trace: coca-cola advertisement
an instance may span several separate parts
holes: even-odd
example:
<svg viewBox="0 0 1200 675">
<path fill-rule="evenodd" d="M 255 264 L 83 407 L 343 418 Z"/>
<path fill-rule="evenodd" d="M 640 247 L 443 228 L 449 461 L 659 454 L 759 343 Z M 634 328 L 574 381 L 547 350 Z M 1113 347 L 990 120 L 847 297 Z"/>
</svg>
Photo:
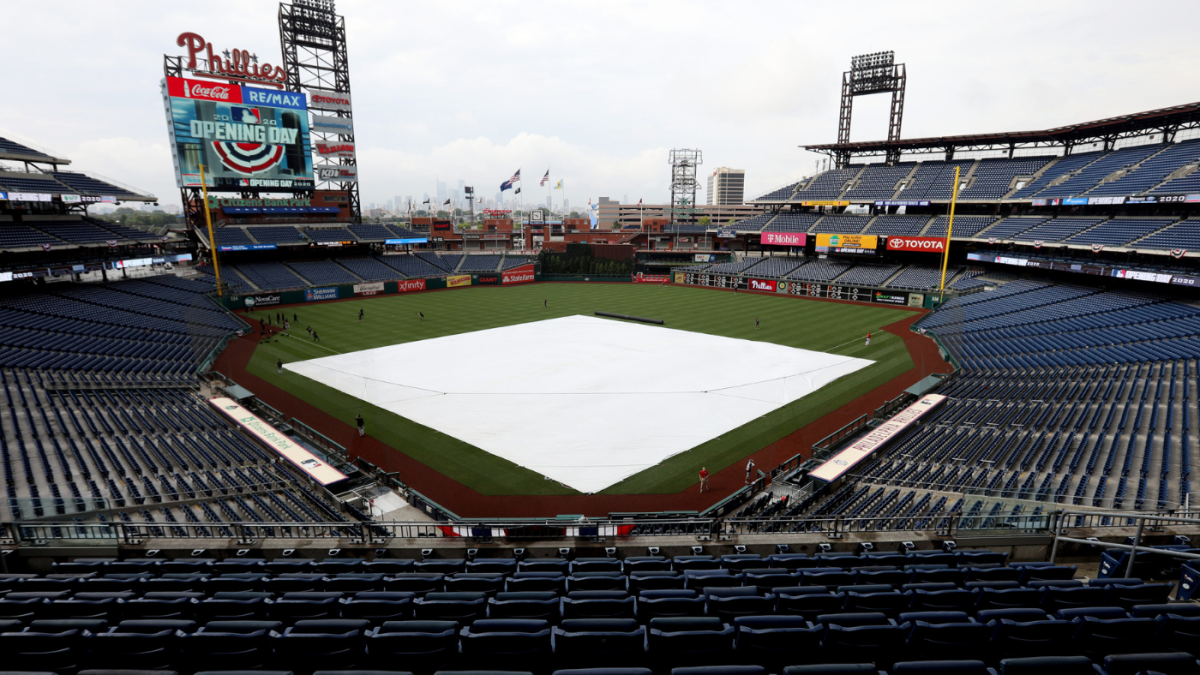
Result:
<svg viewBox="0 0 1200 675">
<path fill-rule="evenodd" d="M 311 189 L 314 185 L 312 155 L 309 134 L 306 94 L 196 79 L 168 77 L 163 88 L 169 114 L 169 134 L 174 147 L 177 184 L 180 188 L 201 186 L 200 165 L 204 165 L 204 179 L 210 191 L 288 190 Z"/>
</svg>

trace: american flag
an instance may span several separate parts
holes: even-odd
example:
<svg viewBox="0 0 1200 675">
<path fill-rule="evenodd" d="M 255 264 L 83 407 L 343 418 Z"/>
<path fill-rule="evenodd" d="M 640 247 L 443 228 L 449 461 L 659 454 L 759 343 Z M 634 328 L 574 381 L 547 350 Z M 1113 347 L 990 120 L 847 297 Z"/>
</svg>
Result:
<svg viewBox="0 0 1200 675">
<path fill-rule="evenodd" d="M 509 180 L 502 183 L 500 188 L 501 192 L 505 190 L 513 188 L 513 184 L 520 181 L 520 169 L 518 169 Z"/>
<path fill-rule="evenodd" d="M 549 176 L 549 171 L 548 169 L 546 173 L 544 176 L 541 180 L 539 184 L 540 186 L 544 186 L 548 181 L 550 177 Z"/>
</svg>

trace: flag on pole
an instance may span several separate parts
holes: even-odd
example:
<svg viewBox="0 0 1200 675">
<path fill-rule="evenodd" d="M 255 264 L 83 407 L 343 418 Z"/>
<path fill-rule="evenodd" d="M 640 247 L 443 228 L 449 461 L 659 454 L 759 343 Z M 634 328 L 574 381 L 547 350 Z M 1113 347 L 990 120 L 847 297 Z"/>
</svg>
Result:
<svg viewBox="0 0 1200 675">
<path fill-rule="evenodd" d="M 521 188 L 519 187 L 515 189 L 514 194 L 520 194 L 521 190 Z"/>
<path fill-rule="evenodd" d="M 505 190 L 513 188 L 513 184 L 520 181 L 520 169 L 518 169 L 513 175 L 510 179 L 502 183 L 500 187 L 501 193 Z"/>
<path fill-rule="evenodd" d="M 563 181 L 560 179 L 557 183 L 554 189 L 559 190 L 563 189 Z"/>
<path fill-rule="evenodd" d="M 430 200 L 431 199 L 427 198 L 421 203 L 424 204 L 430 204 Z"/>
<path fill-rule="evenodd" d="M 444 203 L 443 202 L 443 206 L 447 206 L 450 205 L 451 201 L 450 199 L 446 199 Z"/>
<path fill-rule="evenodd" d="M 539 186 L 544 186 L 549 180 L 550 179 L 549 175 L 549 171 L 548 169 L 544 176 L 539 183 Z"/>
</svg>

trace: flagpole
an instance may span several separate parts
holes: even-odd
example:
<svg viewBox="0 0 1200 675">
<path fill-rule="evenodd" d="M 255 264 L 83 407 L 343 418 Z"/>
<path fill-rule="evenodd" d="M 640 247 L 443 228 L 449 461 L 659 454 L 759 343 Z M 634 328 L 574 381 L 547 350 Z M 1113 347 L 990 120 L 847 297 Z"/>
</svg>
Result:
<svg viewBox="0 0 1200 675">
<path fill-rule="evenodd" d="M 218 263 L 217 249 L 215 244 L 210 211 L 207 196 L 207 188 L 203 164 L 199 164 L 199 170 L 201 183 L 203 206 L 207 228 L 218 295 L 220 298 L 223 294 L 220 273 Z"/>
</svg>

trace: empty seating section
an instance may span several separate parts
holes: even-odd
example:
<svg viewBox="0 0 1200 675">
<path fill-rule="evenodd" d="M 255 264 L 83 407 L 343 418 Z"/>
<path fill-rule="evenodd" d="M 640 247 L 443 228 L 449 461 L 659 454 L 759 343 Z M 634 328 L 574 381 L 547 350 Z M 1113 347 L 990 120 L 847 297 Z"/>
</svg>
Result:
<svg viewBox="0 0 1200 675">
<path fill-rule="evenodd" d="M 406 254 L 402 255 L 390 255 L 376 256 L 376 260 L 394 269 L 407 277 L 445 277 L 448 273 L 445 269 L 432 264 L 425 258 L 418 255 Z"/>
<path fill-rule="evenodd" d="M 1016 237 L 1049 221 L 1049 217 L 1029 216 L 1031 217 L 1014 217 L 1006 218 L 978 233 L 978 237 L 992 239 L 999 241 L 1015 239 Z"/>
<path fill-rule="evenodd" d="M 76 172 L 60 172 L 51 173 L 57 180 L 82 194 L 115 196 L 120 197 L 130 197 L 139 196 L 134 193 L 110 183 Z"/>
<path fill-rule="evenodd" d="M 799 183 L 793 183 L 778 189 L 777 189 L 758 198 L 752 201 L 779 201 L 786 200 L 792 195 Z"/>
<path fill-rule="evenodd" d="M 366 242 L 376 242 L 383 241 L 388 239 L 397 238 L 388 228 L 383 225 L 377 224 L 361 224 L 357 225 L 350 225 L 348 228 L 358 240 Z"/>
<path fill-rule="evenodd" d="M 391 232 L 395 238 L 421 238 L 418 234 L 409 229 L 394 224 L 392 225 L 385 225 L 384 227 Z"/>
<path fill-rule="evenodd" d="M 894 279 L 887 284 L 890 287 L 911 290 L 931 290 L 936 289 L 940 286 L 942 272 L 940 268 L 926 267 L 910 265 Z M 946 271 L 946 280 L 952 279 L 960 270 L 952 268 Z"/>
<path fill-rule="evenodd" d="M 271 244 L 300 244 L 309 242 L 295 226 L 254 226 L 246 229 L 258 243 Z"/>
<path fill-rule="evenodd" d="M 345 258 L 336 261 L 341 265 L 365 281 L 383 281 L 400 279 L 404 276 L 396 270 L 382 263 L 374 258 Z"/>
<path fill-rule="evenodd" d="M 330 260 L 318 261 L 292 262 L 287 264 L 293 271 L 298 274 L 312 285 L 330 285 L 359 283 L 360 279 L 345 268 Z"/>
<path fill-rule="evenodd" d="M 869 216 L 828 215 L 818 221 L 810 231 L 814 233 L 845 234 L 854 234 L 861 233 L 871 219 Z"/>
<path fill-rule="evenodd" d="M 763 231 L 772 232 L 806 232 L 821 218 L 821 214 L 811 213 L 794 213 L 785 211 L 776 216 L 766 227 Z"/>
<path fill-rule="evenodd" d="M 762 213 L 737 222 L 733 225 L 736 231 L 755 232 L 762 230 L 765 225 L 776 215 L 772 213 Z"/>
<path fill-rule="evenodd" d="M 1102 180 L 1114 172 L 1131 166 L 1162 149 L 1161 144 L 1126 148 L 1114 151 L 1099 157 L 1063 182 L 1056 185 L 1047 187 L 1033 195 L 1038 198 L 1071 197 L 1082 194 L 1093 188 Z"/>
<path fill-rule="evenodd" d="M 1200 250 L 1200 219 L 1189 219 L 1178 223 L 1137 241 L 1132 245 L 1137 248 L 1170 249 Z M 0 228 L 1 233 L 4 228 Z"/>
<path fill-rule="evenodd" d="M 507 256 L 506 254 L 501 265 L 501 270 L 508 270 L 517 267 L 534 263 L 534 259 L 521 256 Z"/>
<path fill-rule="evenodd" d="M 961 168 L 960 181 L 965 180 L 973 161 L 957 161 L 955 162 L 925 162 L 919 165 L 916 172 L 902 191 L 898 193 L 897 199 L 909 200 L 918 199 L 950 199 L 956 167 Z"/>
<path fill-rule="evenodd" d="M 823 172 L 814 177 L 803 187 L 797 190 L 791 198 L 792 201 L 805 200 L 835 199 L 841 195 L 844 185 L 861 170 L 862 166 L 854 166 L 844 169 L 835 169 Z"/>
<path fill-rule="evenodd" d="M 214 228 L 213 233 L 216 245 L 221 246 L 244 245 L 251 245 L 255 243 L 249 236 L 244 228 L 225 226 L 227 227 Z"/>
<path fill-rule="evenodd" d="M 75 194 L 74 190 L 43 174 L 25 173 L 7 173 L 0 170 L 0 186 L 8 191 L 38 193 L 63 194 Z"/>
<path fill-rule="evenodd" d="M 1020 241 L 1030 241 L 1059 242 L 1085 231 L 1103 222 L 1106 218 L 1054 218 L 1010 238 Z"/>
<path fill-rule="evenodd" d="M 912 171 L 914 163 L 902 163 L 895 166 L 867 166 L 858 177 L 854 186 L 844 194 L 847 199 L 890 199 L 896 192 L 898 183 Z"/>
<path fill-rule="evenodd" d="M 756 265 L 765 259 L 757 257 L 747 257 L 742 260 L 725 263 L 716 264 L 709 268 L 708 272 L 716 274 L 739 274 Z"/>
<path fill-rule="evenodd" d="M 62 245 L 66 243 L 61 240 L 26 225 L 18 223 L 0 222 L 0 249 L 8 249 L 31 248 L 43 245 Z"/>
<path fill-rule="evenodd" d="M 763 259 L 760 263 L 742 272 L 748 276 L 777 278 L 785 276 L 804 262 L 804 258 L 778 257 L 768 257 Z"/>
<path fill-rule="evenodd" d="M 807 263 L 787 275 L 787 279 L 801 281 L 831 281 L 853 266 L 852 264 L 818 259 Z"/>
<path fill-rule="evenodd" d="M 243 275 L 257 287 L 261 290 L 281 290 L 293 288 L 299 288 L 310 285 L 306 280 L 298 276 L 288 267 L 282 263 L 270 262 L 266 263 L 245 263 L 231 266 Z"/>
<path fill-rule="evenodd" d="M 1104 222 L 1097 226 L 1087 231 L 1064 240 L 1065 244 L 1083 244 L 1117 246 L 1123 246 L 1159 230 L 1175 222 L 1175 218 L 1122 218 L 1118 217 Z"/>
<path fill-rule="evenodd" d="M 916 236 L 924 229 L 929 222 L 929 215 L 882 215 L 874 218 L 865 230 L 864 234 L 885 235 L 893 235 Z"/>
<path fill-rule="evenodd" d="M 868 265 L 858 264 L 838 278 L 840 284 L 868 286 L 881 286 L 888 279 L 901 269 L 902 265 Z"/>
<path fill-rule="evenodd" d="M 1145 160 L 1132 171 L 1112 181 L 1102 184 L 1087 192 L 1087 196 L 1124 195 L 1136 195 L 1147 191 L 1156 186 L 1177 170 L 1200 161 L 1200 139 L 1194 139 L 1167 146 L 1157 146 L 1161 151 Z"/>
<path fill-rule="evenodd" d="M 954 226 L 952 235 L 954 239 L 974 237 L 997 220 L 997 217 L 990 216 L 956 215 L 954 219 Z M 944 238 L 949 228 L 949 216 L 937 216 L 922 236 Z"/>
<path fill-rule="evenodd" d="M 91 223 L 80 220 L 66 220 L 64 221 L 36 221 L 30 223 L 49 235 L 70 243 L 89 244 L 105 243 L 110 241 L 117 242 L 121 239 L 111 232 Z"/>
<path fill-rule="evenodd" d="M 1014 179 L 1020 176 L 1031 176 L 1055 158 L 1051 157 L 1031 157 L 1029 158 L 998 159 L 990 158 L 980 160 L 974 170 L 970 184 L 959 193 L 959 199 L 968 200 L 998 200 L 1011 191 Z"/>
<path fill-rule="evenodd" d="M 502 259 L 501 255 L 471 255 L 466 257 L 458 271 L 465 273 L 472 272 L 496 272 L 499 265 Z"/>
<path fill-rule="evenodd" d="M 1073 173 L 1099 158 L 1104 153 L 1098 152 L 1088 152 L 1060 157 L 1057 161 L 1045 169 L 1043 174 L 1015 192 L 1009 197 L 1019 199 L 1032 197 L 1062 177 Z"/>
<path fill-rule="evenodd" d="M 1182 194 L 1194 194 L 1200 191 L 1200 171 L 1197 171 L 1198 166 L 1189 166 L 1187 171 L 1180 172 L 1184 174 L 1165 181 L 1157 187 L 1149 191 L 1148 194 L 1155 195 Z"/>
<path fill-rule="evenodd" d="M 305 235 L 314 242 L 331 242 L 354 241 L 356 240 L 355 236 L 347 229 L 343 227 L 331 228 L 305 228 Z"/>
<path fill-rule="evenodd" d="M 432 252 L 418 252 L 413 254 L 430 265 L 438 268 L 447 272 L 455 270 L 462 257 L 461 254 L 449 254 L 442 256 Z"/>
<path fill-rule="evenodd" d="M 24 145 L 15 141 L 0 137 L 0 153 L 13 154 L 28 157 L 36 157 L 42 159 L 52 159 L 49 155 Z"/>
<path fill-rule="evenodd" d="M 967 549 L 855 554 L 848 553 L 602 558 L 363 559 L 359 558 L 185 558 L 83 559 L 53 563 L 51 574 L 16 573 L 0 576 L 0 644 L 7 668 L 70 675 L 120 667 L 122 673 L 238 674 L 486 673 L 490 675 L 920 675 L 1135 675 L 1144 672 L 1195 675 L 1194 604 L 1167 601 L 1175 585 L 1142 579 L 1076 581 L 1077 567 L 1008 562 L 1008 553 Z M 584 590 L 604 580 L 612 590 Z"/>
<path fill-rule="evenodd" d="M 121 224 L 98 220 L 86 219 L 90 222 L 106 229 L 122 237 L 136 241 L 148 242 L 161 240 L 161 236 L 148 231 L 125 226 Z"/>
</svg>

